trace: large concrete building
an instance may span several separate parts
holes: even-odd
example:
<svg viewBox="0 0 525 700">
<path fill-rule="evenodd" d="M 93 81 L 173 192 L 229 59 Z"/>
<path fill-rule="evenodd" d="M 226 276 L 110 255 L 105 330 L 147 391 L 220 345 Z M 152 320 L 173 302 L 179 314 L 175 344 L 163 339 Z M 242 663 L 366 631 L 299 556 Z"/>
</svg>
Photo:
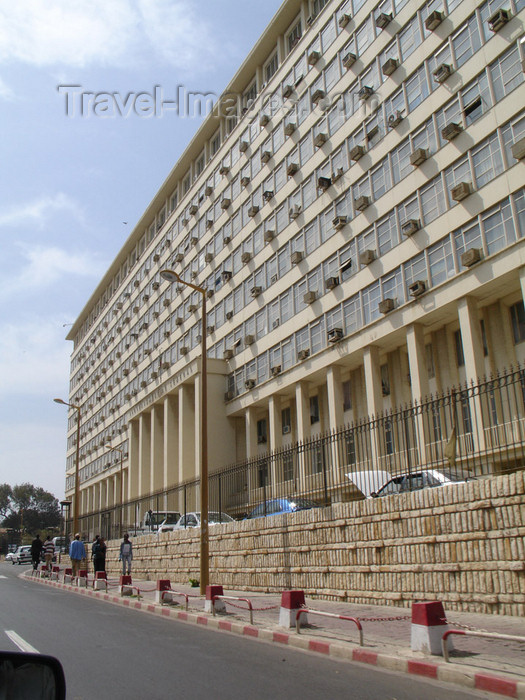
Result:
<svg viewBox="0 0 525 700">
<path fill-rule="evenodd" d="M 134 499 L 198 477 L 200 454 L 200 359 L 202 334 L 206 334 L 208 353 L 210 472 L 339 427 L 515 364 L 525 357 L 525 121 L 524 46 L 525 0 L 331 0 L 286 0 L 174 167 L 74 324 L 68 337 L 73 342 L 70 401 L 81 414 L 79 478 L 80 516 Z M 74 495 L 76 411 L 70 413 L 65 495 Z M 163 268 L 174 268 L 184 280 L 207 289 L 207 318 L 201 319 L 201 295 L 184 285 L 171 285 L 158 275 Z M 466 436 L 475 405 L 463 405 L 458 433 Z M 427 442 L 443 442 L 438 426 Z M 273 479 L 287 479 L 286 465 Z M 384 452 L 397 449 L 387 438 Z"/>
</svg>

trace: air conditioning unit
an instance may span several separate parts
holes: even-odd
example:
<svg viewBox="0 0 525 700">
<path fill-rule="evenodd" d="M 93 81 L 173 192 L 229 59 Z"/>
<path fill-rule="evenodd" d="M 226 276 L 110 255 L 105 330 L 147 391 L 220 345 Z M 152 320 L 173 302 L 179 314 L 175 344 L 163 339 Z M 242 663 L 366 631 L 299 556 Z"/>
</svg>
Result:
<svg viewBox="0 0 525 700">
<path fill-rule="evenodd" d="M 359 255 L 359 261 L 361 265 L 368 265 L 372 263 L 376 258 L 376 254 L 375 250 L 369 249 L 362 251 Z"/>
<path fill-rule="evenodd" d="M 324 191 L 328 189 L 331 185 L 332 183 L 330 178 L 328 177 L 320 176 L 317 181 L 317 188 L 320 190 Z"/>
<path fill-rule="evenodd" d="M 156 281 L 152 283 L 152 289 L 154 290 L 158 290 L 160 286 L 160 283 L 157 281 Z"/>
<path fill-rule="evenodd" d="M 363 86 L 358 92 L 358 96 L 360 100 L 365 101 L 369 99 L 374 92 L 373 88 L 369 86 Z"/>
<path fill-rule="evenodd" d="M 156 379 L 158 376 L 158 372 L 154 371 L 152 371 L 151 375 L 151 379 Z"/>
<path fill-rule="evenodd" d="M 433 31 L 440 25 L 444 18 L 444 14 L 441 12 L 436 10 L 431 12 L 425 21 L 425 26 L 428 31 Z"/>
<path fill-rule="evenodd" d="M 140 311 L 140 307 L 136 305 L 137 306 L 132 307 L 133 314 L 134 313 L 138 313 Z"/>
<path fill-rule="evenodd" d="M 263 113 L 260 117 L 259 123 L 261 127 L 265 127 L 270 121 L 270 116 L 266 114 Z"/>
<path fill-rule="evenodd" d="M 288 122 L 285 126 L 284 128 L 284 132 L 286 136 L 291 136 L 294 132 L 296 128 L 296 124 L 292 122 Z"/>
<path fill-rule="evenodd" d="M 453 200 L 459 202 L 466 198 L 470 195 L 472 191 L 472 187 L 471 183 L 467 182 L 461 182 L 451 189 L 451 196 Z"/>
<path fill-rule="evenodd" d="M 249 334 L 244 337 L 244 342 L 245 346 L 248 346 L 254 343 L 255 342 L 255 338 L 253 335 Z"/>
<path fill-rule="evenodd" d="M 252 298 L 255 298 L 259 296 L 262 292 L 262 287 L 260 286 L 255 286 L 250 290 L 250 294 Z"/>
<path fill-rule="evenodd" d="M 249 142 L 244 140 L 241 140 L 239 143 L 239 151 L 243 153 L 247 151 L 249 146 Z"/>
<path fill-rule="evenodd" d="M 273 284 L 275 284 L 276 283 L 278 279 L 278 275 L 277 274 L 273 274 L 270 279 L 270 283 Z"/>
<path fill-rule="evenodd" d="M 275 232 L 273 230 L 269 229 L 265 231 L 263 235 L 265 242 L 271 242 L 275 236 Z"/>
<path fill-rule="evenodd" d="M 433 76 L 436 82 L 442 83 L 452 74 L 453 70 L 451 65 L 443 63 L 436 68 L 433 72 Z"/>
<path fill-rule="evenodd" d="M 206 296 L 209 300 L 210 299 L 212 298 L 214 294 L 214 290 L 211 288 L 206 291 Z"/>
<path fill-rule="evenodd" d="M 240 181 L 241 186 L 244 188 L 250 183 L 250 178 L 247 176 L 243 176 Z"/>
<path fill-rule="evenodd" d="M 392 21 L 393 17 L 391 13 L 384 13 L 382 12 L 376 17 L 375 22 L 376 27 L 380 29 L 385 29 L 388 24 Z"/>
<path fill-rule="evenodd" d="M 225 392 L 224 397 L 225 401 L 229 401 L 233 399 L 234 397 L 234 392 L 230 390 L 230 391 Z"/>
<path fill-rule="evenodd" d="M 169 330 L 165 330 L 163 334 L 165 338 L 169 338 L 171 334 L 171 331 Z"/>
<path fill-rule="evenodd" d="M 378 309 L 380 313 L 384 314 L 388 313 L 394 309 L 395 305 L 394 299 L 390 298 L 386 298 L 382 300 L 381 300 L 378 305 Z"/>
<path fill-rule="evenodd" d="M 296 163 L 290 163 L 287 168 L 287 175 L 290 177 L 294 175 L 299 169 L 299 165 Z"/>
<path fill-rule="evenodd" d="M 422 148 L 417 148 L 410 154 L 410 163 L 414 166 L 419 166 L 428 158 L 429 154 L 427 150 Z"/>
<path fill-rule="evenodd" d="M 298 351 L 297 356 L 297 357 L 299 361 L 303 361 L 308 358 L 310 354 L 310 350 L 308 349 L 303 349 Z"/>
<path fill-rule="evenodd" d="M 459 123 L 452 122 L 448 124 L 442 129 L 441 134 L 444 139 L 451 141 L 455 138 L 462 132 L 462 127 Z"/>
<path fill-rule="evenodd" d="M 288 85 L 283 86 L 282 94 L 284 98 L 288 98 L 293 94 L 294 90 L 294 86 L 290 84 L 286 84 Z"/>
<path fill-rule="evenodd" d="M 298 218 L 301 212 L 301 205 L 295 204 L 294 206 L 289 209 L 289 215 L 290 219 L 294 220 Z"/>
<path fill-rule="evenodd" d="M 512 156 L 517 160 L 521 160 L 525 158 L 525 137 L 520 139 L 512 145 L 511 150 Z"/>
<path fill-rule="evenodd" d="M 184 255 L 181 253 L 177 253 L 174 257 L 174 261 L 175 263 L 179 263 L 183 261 Z"/>
<path fill-rule="evenodd" d="M 348 223 L 348 219 L 347 216 L 337 216 L 332 220 L 332 224 L 335 230 L 341 230 Z"/>
<path fill-rule="evenodd" d="M 178 327 L 179 326 L 183 324 L 183 318 L 180 316 L 179 316 L 175 318 L 175 323 Z"/>
<path fill-rule="evenodd" d="M 361 195 L 354 200 L 354 204 L 355 208 L 359 211 L 363 211 L 364 210 L 369 206 L 371 202 L 370 197 L 365 195 Z"/>
<path fill-rule="evenodd" d="M 198 209 L 197 205 L 193 204 L 189 206 L 189 214 L 192 215 L 193 215 L 197 214 L 198 210 Z"/>
<path fill-rule="evenodd" d="M 365 153 L 366 151 L 364 146 L 362 145 L 355 145 L 350 151 L 350 159 L 357 162 Z"/>
<path fill-rule="evenodd" d="M 225 210 L 229 208 L 231 204 L 231 200 L 229 198 L 225 198 L 221 200 L 221 205 L 220 205 L 222 210 Z"/>
<path fill-rule="evenodd" d="M 249 252 L 243 252 L 241 255 L 241 262 L 244 264 L 248 263 L 252 258 L 252 254 Z"/>
<path fill-rule="evenodd" d="M 219 174 L 222 176 L 224 176 L 228 174 L 230 170 L 229 166 L 225 165 L 222 165 L 219 170 Z"/>
<path fill-rule="evenodd" d="M 189 351 L 189 348 L 186 346 L 182 346 L 180 349 L 180 354 L 183 355 L 187 355 Z"/>
<path fill-rule="evenodd" d="M 423 294 L 426 290 L 426 282 L 423 280 L 418 280 L 414 282 L 409 286 L 409 294 L 413 297 L 417 297 Z"/>
<path fill-rule="evenodd" d="M 271 373 L 274 377 L 280 374 L 281 372 L 281 365 L 275 365 L 270 368 Z"/>
<path fill-rule="evenodd" d="M 210 197 L 213 193 L 213 187 L 209 185 L 207 185 L 204 190 L 205 197 L 206 196 Z"/>
<path fill-rule="evenodd" d="M 226 235 L 223 238 L 223 243 L 224 245 L 228 245 L 231 241 L 231 237 Z"/>
<path fill-rule="evenodd" d="M 389 116 L 387 120 L 388 127 L 390 128 L 394 128 L 396 127 L 402 122 L 403 118 L 402 114 L 399 110 L 394 113 L 390 115 Z"/>
<path fill-rule="evenodd" d="M 168 362 L 163 362 L 161 366 L 161 369 L 164 370 L 168 370 L 170 367 L 170 363 Z"/>
<path fill-rule="evenodd" d="M 329 290 L 333 290 L 335 288 L 339 285 L 339 278 L 335 276 L 332 276 L 325 279 L 325 288 Z"/>
<path fill-rule="evenodd" d="M 352 17 L 348 14 L 342 14 L 339 19 L 338 22 L 339 27 L 342 28 L 346 27 L 349 22 L 350 22 L 351 18 Z"/>
<path fill-rule="evenodd" d="M 223 358 L 226 360 L 233 358 L 234 354 L 233 350 L 231 349 L 226 349 L 223 354 Z"/>
<path fill-rule="evenodd" d="M 168 299 L 164 299 L 163 302 L 163 306 L 165 307 L 169 307 L 171 303 L 172 302 Z"/>
<path fill-rule="evenodd" d="M 261 152 L 261 159 L 262 163 L 268 163 L 272 156 L 271 152 L 266 150 Z"/>
<path fill-rule="evenodd" d="M 325 132 L 321 132 L 315 136 L 314 141 L 314 146 L 318 148 L 319 148 L 328 140 L 328 136 Z"/>
<path fill-rule="evenodd" d="M 259 211 L 259 206 L 257 205 L 253 205 L 253 206 L 249 208 L 247 213 L 250 218 L 254 218 Z"/>
<path fill-rule="evenodd" d="M 404 236 L 411 236 L 417 232 L 420 228 L 420 221 L 417 219 L 409 219 L 402 223 L 401 227 L 401 231 Z"/>
<path fill-rule="evenodd" d="M 128 376 L 130 372 L 131 371 L 127 368 L 124 368 L 122 372 L 123 376 Z"/>
<path fill-rule="evenodd" d="M 213 334 L 215 330 L 215 326 L 213 325 L 209 325 L 206 327 L 206 331 L 208 335 L 209 335 Z"/>
<path fill-rule="evenodd" d="M 188 305 L 188 310 L 190 313 L 194 313 L 199 310 L 199 305 L 195 303 Z"/>
<path fill-rule="evenodd" d="M 211 219 L 207 219 L 206 222 L 206 229 L 209 230 L 213 225 L 213 220 Z"/>
<path fill-rule="evenodd" d="M 310 304 L 314 303 L 317 297 L 317 295 L 315 291 L 307 291 L 303 296 L 303 302 L 306 304 Z"/>
<path fill-rule="evenodd" d="M 187 226 L 188 222 L 189 223 L 187 218 L 184 217 L 181 222 L 183 227 Z"/>
<path fill-rule="evenodd" d="M 303 253 L 300 251 L 296 251 L 292 252 L 290 260 L 291 260 L 291 264 L 295 265 L 300 263 L 303 259 Z"/>
<path fill-rule="evenodd" d="M 227 311 L 225 315 L 227 320 L 231 320 L 233 317 L 233 311 Z"/>
<path fill-rule="evenodd" d="M 393 74 L 398 67 L 399 63 L 398 59 L 393 58 L 389 58 L 382 66 L 382 71 L 385 76 L 389 76 Z"/>
<path fill-rule="evenodd" d="M 461 256 L 461 264 L 465 267 L 469 267 L 477 263 L 481 260 L 482 255 L 482 251 L 477 248 L 472 248 L 465 251 Z"/>
<path fill-rule="evenodd" d="M 221 273 L 221 277 L 223 282 L 226 282 L 230 280 L 232 276 L 232 272 L 226 270 Z"/>
<path fill-rule="evenodd" d="M 291 426 L 289 425 L 283 425 L 282 428 L 282 434 L 289 434 L 291 431 Z"/>
<path fill-rule="evenodd" d="M 212 253 L 208 252 L 206 254 L 205 252 L 204 259 L 206 263 L 208 263 L 212 262 L 214 258 L 214 256 Z"/>
<path fill-rule="evenodd" d="M 502 29 L 505 24 L 510 21 L 511 17 L 510 11 L 505 9 L 499 9 L 488 19 L 488 23 L 489 27 L 493 32 L 497 32 Z"/>
<path fill-rule="evenodd" d="M 196 246 L 198 242 L 198 238 L 197 236 L 194 236 L 190 237 L 190 242 L 191 246 Z"/>
<path fill-rule="evenodd" d="M 340 341 L 343 337 L 343 330 L 340 328 L 334 328 L 330 330 L 329 330 L 327 334 L 327 338 L 329 343 L 336 343 Z"/>
<path fill-rule="evenodd" d="M 254 388 L 256 383 L 255 380 L 256 379 L 250 378 L 245 380 L 245 388 L 249 390 Z"/>
<path fill-rule="evenodd" d="M 263 191 L 263 200 L 266 202 L 270 201 L 274 196 L 274 192 L 271 190 L 267 190 Z"/>
<path fill-rule="evenodd" d="M 320 89 L 316 89 L 313 93 L 311 97 L 311 99 L 312 103 L 317 104 L 321 101 L 320 100 L 324 98 L 326 94 L 324 90 Z"/>
<path fill-rule="evenodd" d="M 320 52 L 315 50 L 311 51 L 308 55 L 308 64 L 312 66 L 316 64 L 319 60 L 321 56 Z"/>
<path fill-rule="evenodd" d="M 333 171 L 331 175 L 332 183 L 334 183 L 341 179 L 344 173 L 344 169 L 341 167 L 336 169 L 338 170 Z"/>
<path fill-rule="evenodd" d="M 342 59 L 342 63 L 345 69 L 348 69 L 356 62 L 357 58 L 356 54 L 352 52 L 348 52 Z"/>
</svg>

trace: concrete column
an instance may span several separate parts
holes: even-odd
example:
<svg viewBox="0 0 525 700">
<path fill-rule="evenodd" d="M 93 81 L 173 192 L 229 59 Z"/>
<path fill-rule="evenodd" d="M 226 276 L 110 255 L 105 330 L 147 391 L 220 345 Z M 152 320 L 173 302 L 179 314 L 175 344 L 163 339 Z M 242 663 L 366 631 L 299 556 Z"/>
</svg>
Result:
<svg viewBox="0 0 525 700">
<path fill-rule="evenodd" d="M 342 427 L 344 423 L 343 394 L 341 375 L 341 367 L 334 365 L 327 369 L 326 384 L 329 422 L 329 429 L 331 433 Z M 340 448 L 342 444 L 338 441 L 333 440 L 330 444 L 331 453 L 332 475 L 332 482 L 335 484 L 339 483 L 339 475 L 342 457 Z"/>
<path fill-rule="evenodd" d="M 471 297 L 464 297 L 458 301 L 458 312 L 465 365 L 465 377 L 467 382 L 477 384 L 485 374 L 485 366 L 479 316 L 476 301 Z M 470 404 L 471 420 L 473 432 L 474 448 L 480 450 L 485 450 L 485 440 L 484 429 L 489 423 L 483 411 L 483 404 L 479 395 L 471 397 Z M 458 405 L 458 411 L 462 410 Z"/>
<path fill-rule="evenodd" d="M 138 477 L 139 497 L 150 492 L 151 468 L 151 417 L 149 413 L 144 413 L 139 416 L 139 479 Z"/>
<path fill-rule="evenodd" d="M 311 424 L 310 417 L 309 394 L 309 388 L 307 382 L 298 382 L 295 387 L 297 427 L 297 439 L 299 443 L 304 443 L 304 441 L 310 437 L 310 430 Z M 306 486 L 307 462 L 307 456 L 304 450 L 298 453 L 298 457 L 297 464 L 300 482 L 300 486 Z"/>
<path fill-rule="evenodd" d="M 198 477 L 198 471 L 195 466 L 195 421 L 194 416 L 195 410 L 193 396 L 193 386 L 188 384 L 184 384 L 179 387 L 178 394 L 179 405 L 178 416 L 178 438 L 179 456 L 178 460 L 179 470 L 178 478 L 179 482 Z"/>
<path fill-rule="evenodd" d="M 269 433 L 269 448 L 272 453 L 282 447 L 282 432 L 281 409 L 281 399 L 279 395 L 272 395 L 269 400 L 268 411 Z M 281 461 L 274 456 L 271 460 L 271 467 L 270 482 L 274 485 L 282 481 L 282 476 Z"/>
<path fill-rule="evenodd" d="M 363 364 L 365 379 L 366 403 L 368 415 L 376 418 L 382 409 L 382 399 L 381 376 L 379 357 L 379 349 L 375 346 L 369 346 L 364 349 L 363 356 Z M 381 449 L 382 437 L 378 430 L 378 426 L 370 430 L 370 447 L 369 460 L 370 468 L 375 469 L 380 468 L 380 458 L 383 452 Z"/>
<path fill-rule="evenodd" d="M 128 465 L 129 463 L 128 471 L 127 488 L 124 492 L 126 500 L 131 500 L 135 498 L 139 495 L 139 419 L 129 421 L 128 432 L 129 454 Z"/>
<path fill-rule="evenodd" d="M 164 485 L 164 423 L 163 408 L 162 404 L 157 404 L 152 407 L 151 414 L 151 449 L 150 460 L 151 464 L 150 479 L 150 491 L 156 491 L 162 489 Z"/>
<path fill-rule="evenodd" d="M 177 396 L 173 395 L 169 395 L 164 398 L 164 409 L 163 416 L 164 420 L 163 443 L 163 484 L 164 488 L 174 485 L 178 482 L 178 420 L 177 407 L 178 405 Z"/>
<path fill-rule="evenodd" d="M 246 453 L 247 460 L 253 459 L 257 454 L 257 421 L 255 409 L 252 407 L 248 407 L 245 412 Z M 253 494 L 253 492 L 257 487 L 257 475 L 256 468 L 252 466 L 252 467 L 248 469 L 248 476 L 247 481 L 249 494 Z"/>
<path fill-rule="evenodd" d="M 412 401 L 420 403 L 423 398 L 429 395 L 429 386 L 424 337 L 424 328 L 419 324 L 412 324 L 406 328 L 406 337 L 412 393 Z M 426 423 L 422 414 L 418 413 L 415 417 L 416 445 L 418 464 L 423 465 L 427 462 L 426 446 L 429 441 L 428 430 L 428 420 Z"/>
</svg>

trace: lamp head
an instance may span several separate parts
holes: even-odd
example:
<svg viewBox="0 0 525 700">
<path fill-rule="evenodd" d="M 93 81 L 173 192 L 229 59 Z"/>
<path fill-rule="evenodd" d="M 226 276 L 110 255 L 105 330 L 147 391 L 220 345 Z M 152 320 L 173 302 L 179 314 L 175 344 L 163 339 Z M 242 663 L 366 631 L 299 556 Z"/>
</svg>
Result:
<svg viewBox="0 0 525 700">
<path fill-rule="evenodd" d="M 182 282 L 180 277 L 174 270 L 164 269 L 159 272 L 160 277 L 164 280 L 172 284 L 178 282 Z"/>
</svg>

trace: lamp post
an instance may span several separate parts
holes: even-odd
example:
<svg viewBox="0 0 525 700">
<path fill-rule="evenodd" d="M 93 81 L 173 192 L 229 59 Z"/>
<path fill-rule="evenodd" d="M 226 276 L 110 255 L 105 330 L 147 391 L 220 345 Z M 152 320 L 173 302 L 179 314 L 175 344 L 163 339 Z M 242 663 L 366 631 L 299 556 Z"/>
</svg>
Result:
<svg viewBox="0 0 525 700">
<path fill-rule="evenodd" d="M 171 283 L 179 283 L 200 293 L 202 297 L 201 342 L 201 453 L 200 476 L 200 505 L 201 517 L 200 540 L 200 593 L 205 594 L 209 579 L 209 539 L 208 506 L 208 459 L 207 434 L 208 430 L 207 421 L 207 354 L 205 325 L 206 321 L 206 289 L 185 281 L 173 270 L 166 269 L 159 272 L 161 278 Z"/>
<path fill-rule="evenodd" d="M 73 532 L 78 533 L 79 499 L 79 469 L 80 447 L 80 423 L 81 411 L 80 407 L 69 403 L 59 398 L 56 398 L 52 400 L 56 403 L 64 405 L 74 409 L 77 411 L 77 424 L 76 447 L 75 478 L 73 520 Z"/>
<path fill-rule="evenodd" d="M 115 451 L 120 453 L 120 479 L 119 512 L 119 537 L 123 536 L 122 535 L 122 518 L 123 496 L 123 449 L 119 447 L 114 447 L 110 444 L 106 444 L 105 448 L 113 453 Z"/>
<path fill-rule="evenodd" d="M 69 512 L 71 505 L 71 500 L 60 500 L 61 511 L 63 522 L 63 531 L 64 545 L 62 549 L 66 554 L 69 550 L 69 547 L 67 525 L 67 521 L 69 518 Z M 64 514 L 67 510 L 67 516 Z M 60 560 L 60 553 L 59 555 L 59 562 Z"/>
</svg>

